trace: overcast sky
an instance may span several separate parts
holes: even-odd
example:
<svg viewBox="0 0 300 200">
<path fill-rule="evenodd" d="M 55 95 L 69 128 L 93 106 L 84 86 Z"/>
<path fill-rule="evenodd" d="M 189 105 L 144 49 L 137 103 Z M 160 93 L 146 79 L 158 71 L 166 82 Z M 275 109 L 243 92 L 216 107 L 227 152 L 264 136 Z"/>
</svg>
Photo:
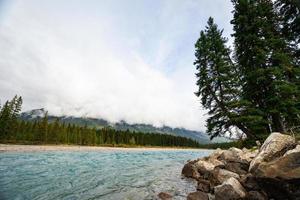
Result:
<svg viewBox="0 0 300 200">
<path fill-rule="evenodd" d="M 20 95 L 24 98 L 23 111 L 36 108 L 46 108 L 50 114 L 99 117 L 115 122 L 121 120 L 125 120 L 130 123 L 149 123 L 158 126 L 165 125 L 205 131 L 206 112 L 201 109 L 199 99 L 194 95 L 195 89 L 194 45 L 209 16 L 213 16 L 220 28 L 224 28 L 224 35 L 229 37 L 232 30 L 230 23 L 232 6 L 230 0 L 98 0 L 34 0 L 6 1 L 0 0 L 0 99 L 2 103 L 16 94 Z"/>
</svg>

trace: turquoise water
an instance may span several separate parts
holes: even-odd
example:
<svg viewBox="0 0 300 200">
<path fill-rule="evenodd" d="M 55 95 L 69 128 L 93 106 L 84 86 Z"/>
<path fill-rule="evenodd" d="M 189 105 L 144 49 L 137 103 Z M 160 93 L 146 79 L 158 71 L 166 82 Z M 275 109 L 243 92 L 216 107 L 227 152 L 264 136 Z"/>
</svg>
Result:
<svg viewBox="0 0 300 200">
<path fill-rule="evenodd" d="M 51 152 L 17 153 L 0 153 L 0 199 L 26 199 L 30 200 L 39 199 L 64 199 L 68 200 L 101 199 L 115 200 L 122 199 L 156 199 L 158 193 L 162 191 L 169 192 L 175 196 L 175 199 L 185 199 L 187 193 L 195 190 L 195 186 L 191 181 L 181 177 L 181 170 L 185 162 L 189 159 L 193 159 L 208 155 L 211 151 L 197 150 L 192 150 L 148 151 L 144 150 L 132 151 L 124 150 L 120 151 L 113 150 L 102 152 L 98 151 L 82 152 L 73 152 L 69 151 Z"/>
</svg>

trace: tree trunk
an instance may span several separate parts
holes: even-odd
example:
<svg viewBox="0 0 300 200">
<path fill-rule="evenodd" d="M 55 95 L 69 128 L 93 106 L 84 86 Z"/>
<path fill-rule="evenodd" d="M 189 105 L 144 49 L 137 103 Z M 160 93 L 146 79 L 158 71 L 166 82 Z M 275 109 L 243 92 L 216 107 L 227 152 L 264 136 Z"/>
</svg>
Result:
<svg viewBox="0 0 300 200">
<path fill-rule="evenodd" d="M 283 123 L 282 118 L 281 118 L 279 113 L 275 113 L 277 114 L 273 114 L 272 117 L 272 128 L 274 131 L 283 133 L 285 130 Z"/>
</svg>

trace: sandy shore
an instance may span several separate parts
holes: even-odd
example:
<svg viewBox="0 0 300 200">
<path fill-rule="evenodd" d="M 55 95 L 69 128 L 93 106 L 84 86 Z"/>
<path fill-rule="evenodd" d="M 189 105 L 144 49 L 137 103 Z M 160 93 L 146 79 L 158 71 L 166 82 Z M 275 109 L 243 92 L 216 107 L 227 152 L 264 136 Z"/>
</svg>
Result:
<svg viewBox="0 0 300 200">
<path fill-rule="evenodd" d="M 146 151 L 144 150 L 151 151 L 160 151 L 167 150 L 165 151 L 176 150 L 185 151 L 194 150 L 198 150 L 200 151 L 202 149 L 182 148 L 171 148 L 165 147 L 167 148 L 159 147 L 140 147 L 132 148 L 114 147 L 110 147 L 90 146 L 85 146 L 65 145 L 22 145 L 4 144 L 0 144 L 0 153 L 3 152 L 33 152 L 54 151 Z"/>
</svg>

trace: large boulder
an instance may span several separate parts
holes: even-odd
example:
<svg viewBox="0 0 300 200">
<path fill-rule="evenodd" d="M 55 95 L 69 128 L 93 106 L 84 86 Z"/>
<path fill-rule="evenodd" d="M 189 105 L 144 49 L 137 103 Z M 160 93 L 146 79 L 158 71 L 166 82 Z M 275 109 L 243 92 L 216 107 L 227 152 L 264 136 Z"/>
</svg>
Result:
<svg viewBox="0 0 300 200">
<path fill-rule="evenodd" d="M 201 175 L 205 176 L 210 173 L 216 168 L 220 168 L 224 167 L 224 163 L 214 158 L 209 158 L 205 160 L 199 160 L 194 164 L 196 168 L 197 168 Z"/>
<path fill-rule="evenodd" d="M 226 181 L 228 179 L 232 177 L 236 178 L 234 179 L 239 179 L 240 177 L 239 175 L 233 172 L 223 169 L 222 169 L 217 168 L 213 170 L 207 178 L 209 180 L 211 188 L 215 186 L 219 185 Z"/>
<path fill-rule="evenodd" d="M 291 136 L 282 134 L 280 133 L 274 132 L 267 138 L 261 147 L 257 156 L 251 161 L 249 169 L 250 172 L 255 172 L 259 165 L 263 162 L 269 162 L 285 154 L 288 150 L 293 149 L 296 145 L 295 139 Z"/>
<path fill-rule="evenodd" d="M 222 169 L 218 169 L 216 170 L 215 170 L 213 174 L 215 179 L 220 183 L 222 183 L 228 179 L 232 177 L 238 179 L 241 177 L 236 173 L 232 172 L 228 170 Z"/>
<path fill-rule="evenodd" d="M 287 180 L 287 179 L 291 180 L 292 179 L 300 179 L 300 145 L 298 145 L 295 149 L 287 151 L 283 156 L 276 159 L 270 162 L 266 162 L 262 161 L 257 167 L 255 171 L 255 176 L 261 177 L 278 178 Z"/>
<path fill-rule="evenodd" d="M 257 151 L 254 150 L 254 151 L 243 149 L 243 150 L 233 147 L 229 148 L 231 149 L 225 150 L 219 153 L 218 159 L 226 163 L 229 162 L 239 163 L 249 165 L 253 158 L 256 156 L 257 152 Z"/>
<path fill-rule="evenodd" d="M 195 192 L 191 193 L 187 196 L 187 200 L 209 200 L 208 194 L 205 193 L 200 191 Z"/>
<path fill-rule="evenodd" d="M 197 179 L 201 176 L 200 175 L 198 171 L 198 170 L 194 164 L 194 162 L 187 162 L 189 163 L 185 164 L 182 170 L 182 175 L 183 175 L 188 178 L 192 178 Z"/>
<path fill-rule="evenodd" d="M 249 167 L 249 165 L 253 158 L 256 156 L 257 152 L 246 149 L 241 150 L 237 148 L 233 147 L 227 150 L 220 151 L 218 157 L 220 163 L 220 161 L 224 164 L 219 166 L 219 168 L 223 168 L 238 174 L 247 174 Z"/>
<path fill-rule="evenodd" d="M 215 151 L 209 156 L 197 160 L 191 161 L 184 166 L 182 173 L 184 176 L 196 179 L 198 181 L 197 192 L 189 194 L 188 199 L 193 200 L 213 198 L 217 200 L 224 199 L 254 199 L 258 200 L 273 199 L 300 199 L 300 144 L 297 145 L 293 137 L 279 133 L 272 133 L 259 149 L 243 149 L 231 148 L 227 150 L 223 150 L 219 149 Z"/>
<path fill-rule="evenodd" d="M 231 177 L 231 178 L 228 179 L 220 185 L 215 187 L 214 189 L 215 193 L 215 200 L 223 200 L 228 199 L 233 200 L 242 199 L 246 197 L 246 191 L 236 178 Z"/>
<path fill-rule="evenodd" d="M 214 170 L 215 167 L 216 166 L 211 163 L 207 161 L 203 160 L 200 160 L 195 163 L 196 168 L 200 171 L 200 173 L 210 172 L 210 171 Z"/>
<path fill-rule="evenodd" d="M 238 162 L 240 161 L 238 155 L 238 154 L 242 152 L 242 150 L 238 151 L 240 150 L 237 150 L 237 148 L 230 148 L 230 149 L 223 151 L 218 157 L 218 159 L 226 162 Z"/>
</svg>

